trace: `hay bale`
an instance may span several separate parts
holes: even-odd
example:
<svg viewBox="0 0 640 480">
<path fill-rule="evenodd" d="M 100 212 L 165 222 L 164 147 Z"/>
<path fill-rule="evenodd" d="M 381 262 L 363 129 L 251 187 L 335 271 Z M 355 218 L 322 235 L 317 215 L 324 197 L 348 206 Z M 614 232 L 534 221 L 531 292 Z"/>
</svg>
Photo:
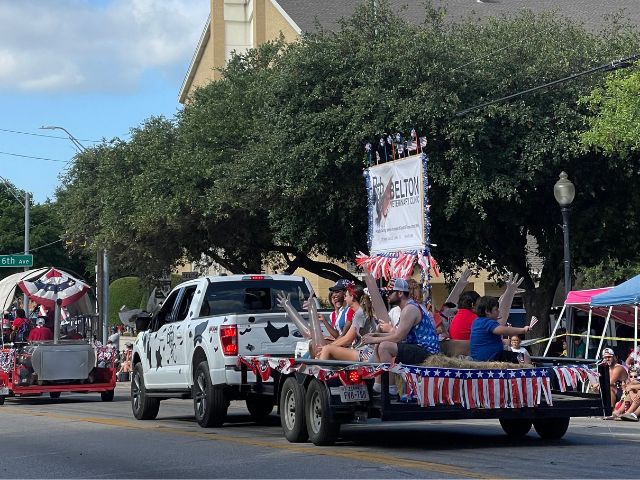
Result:
<svg viewBox="0 0 640 480">
<path fill-rule="evenodd" d="M 490 362 L 484 362 L 469 360 L 465 358 L 453 358 L 440 354 L 429 356 L 420 366 L 431 367 L 451 368 L 464 369 L 473 369 L 477 370 L 490 369 L 510 369 L 533 368 L 533 365 L 526 365 L 503 362 L 492 361 Z"/>
</svg>

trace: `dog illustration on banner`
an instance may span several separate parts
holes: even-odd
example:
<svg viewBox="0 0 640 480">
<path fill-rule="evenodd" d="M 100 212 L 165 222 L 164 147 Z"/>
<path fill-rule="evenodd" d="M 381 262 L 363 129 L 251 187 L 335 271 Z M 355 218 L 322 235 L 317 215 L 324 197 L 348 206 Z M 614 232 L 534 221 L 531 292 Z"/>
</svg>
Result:
<svg viewBox="0 0 640 480">
<path fill-rule="evenodd" d="M 390 209 L 392 197 L 392 193 L 393 177 L 390 177 L 385 189 L 380 194 L 380 189 L 376 188 L 373 189 L 376 214 L 375 222 L 376 226 L 384 226 Z"/>
</svg>

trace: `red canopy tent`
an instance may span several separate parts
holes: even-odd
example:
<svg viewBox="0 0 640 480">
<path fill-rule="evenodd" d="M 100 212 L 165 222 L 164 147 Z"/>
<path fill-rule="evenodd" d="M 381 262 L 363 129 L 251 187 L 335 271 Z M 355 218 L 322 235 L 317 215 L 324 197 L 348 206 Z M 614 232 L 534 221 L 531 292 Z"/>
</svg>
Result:
<svg viewBox="0 0 640 480">
<path fill-rule="evenodd" d="M 585 358 L 588 358 L 592 314 L 602 317 L 606 319 L 602 337 L 604 337 L 604 332 L 607 328 L 611 318 L 622 324 L 633 326 L 635 322 L 634 317 L 634 307 L 629 305 L 607 306 L 592 306 L 591 301 L 592 297 L 607 292 L 614 287 L 601 288 L 573 291 L 569 292 L 554 327 L 544 352 L 543 356 L 546 356 L 557 329 L 567 308 L 568 307 L 589 313 L 585 353 Z M 601 337 L 596 355 L 597 358 L 602 346 L 603 339 Z"/>
</svg>

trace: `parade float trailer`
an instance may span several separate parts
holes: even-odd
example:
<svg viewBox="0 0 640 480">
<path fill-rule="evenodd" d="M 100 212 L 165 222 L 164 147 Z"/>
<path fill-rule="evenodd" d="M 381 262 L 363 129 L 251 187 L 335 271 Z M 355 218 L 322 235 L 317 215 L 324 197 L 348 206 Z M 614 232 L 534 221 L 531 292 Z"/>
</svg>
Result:
<svg viewBox="0 0 640 480">
<path fill-rule="evenodd" d="M 249 372 L 258 379 L 258 388 L 275 396 L 285 437 L 292 443 L 310 441 L 316 445 L 332 445 L 338 437 L 341 425 L 428 420 L 464 420 L 497 419 L 506 434 L 512 437 L 523 437 L 533 428 L 543 440 L 558 440 L 566 433 L 571 418 L 609 415 L 612 410 L 608 396 L 609 388 L 608 366 L 602 365 L 595 370 L 575 359 L 535 357 L 533 365 L 526 367 L 504 364 L 463 364 L 438 358 L 439 366 L 417 366 L 287 358 L 248 356 L 240 358 L 243 379 Z M 389 373 L 394 373 L 404 379 L 406 403 L 388 393 Z M 583 393 L 581 386 L 587 382 L 599 384 L 604 396 L 597 393 Z M 381 376 L 381 393 L 377 397 L 372 389 L 376 376 Z"/>
<path fill-rule="evenodd" d="M 53 340 L 37 342 L 15 341 L 2 344 L 0 351 L 0 404 L 4 403 L 6 397 L 38 396 L 46 393 L 56 400 L 63 392 L 74 393 L 100 393 L 102 401 L 113 401 L 116 382 L 114 363 L 116 350 L 93 340 L 94 331 L 98 331 L 95 315 L 91 315 L 92 307 L 86 295 L 90 288 L 85 283 L 62 271 L 53 268 L 32 270 L 10 276 L 0 282 L 4 310 L 11 304 L 16 294 L 22 291 L 34 302 L 55 312 L 53 320 Z M 62 308 L 68 308 L 71 316 L 64 322 L 75 327 L 76 332 L 84 332 L 84 339 L 66 339 L 61 336 Z"/>
</svg>

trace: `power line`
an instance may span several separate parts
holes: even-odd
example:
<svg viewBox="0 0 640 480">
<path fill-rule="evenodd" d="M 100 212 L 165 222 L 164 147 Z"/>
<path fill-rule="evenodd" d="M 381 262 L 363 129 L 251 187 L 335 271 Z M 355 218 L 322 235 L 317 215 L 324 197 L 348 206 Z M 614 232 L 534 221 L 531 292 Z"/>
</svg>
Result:
<svg viewBox="0 0 640 480">
<path fill-rule="evenodd" d="M 456 112 L 454 116 L 462 116 L 473 111 L 498 103 L 512 99 L 541 89 L 546 88 L 568 81 L 587 75 L 601 71 L 611 71 L 629 67 L 640 58 L 640 54 L 637 54 L 624 58 L 584 71 L 541 85 L 524 90 L 513 94 L 490 101 Z"/>
<path fill-rule="evenodd" d="M 44 245 L 34 248 L 30 248 L 29 252 L 31 253 L 32 252 L 55 244 L 63 241 L 63 239 L 61 238 L 59 239 Z M 15 255 L 24 254 L 24 251 L 19 251 L 21 252 L 17 252 L 9 255 Z"/>
<path fill-rule="evenodd" d="M 26 132 L 8 129 L 0 128 L 0 131 L 10 133 L 26 135 L 32 136 L 36 136 L 50 138 L 66 140 L 69 139 L 65 136 L 61 136 L 51 135 L 36 133 Z M 79 139 L 82 141 L 97 143 L 101 140 Z"/>
<path fill-rule="evenodd" d="M 72 161 L 70 160 L 53 159 L 51 158 L 41 157 L 26 155 L 7 152 L 0 151 L 0 154 L 18 157 L 25 158 L 41 160 L 48 161 L 57 162 L 68 163 Z"/>
<path fill-rule="evenodd" d="M 7 189 L 24 209 L 25 205 L 21 199 L 16 195 L 14 191 L 14 187 L 12 185 L 8 180 L 1 176 L 0 175 L 0 179 L 5 183 Z"/>
</svg>

